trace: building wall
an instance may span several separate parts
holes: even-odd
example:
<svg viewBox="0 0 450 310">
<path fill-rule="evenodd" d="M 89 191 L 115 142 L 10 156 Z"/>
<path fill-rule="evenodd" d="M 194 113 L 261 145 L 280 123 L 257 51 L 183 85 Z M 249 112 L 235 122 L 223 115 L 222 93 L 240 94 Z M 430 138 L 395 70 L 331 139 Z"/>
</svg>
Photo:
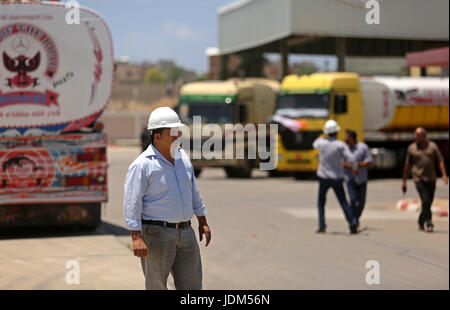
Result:
<svg viewBox="0 0 450 310">
<path fill-rule="evenodd" d="M 357 73 L 361 75 L 389 75 L 393 76 L 408 75 L 408 69 L 406 61 L 406 58 L 402 57 L 346 57 L 346 64 L 345 71 Z"/>
<path fill-rule="evenodd" d="M 99 119 L 104 125 L 104 131 L 107 135 L 109 144 L 136 145 L 140 145 L 140 135 L 143 129 L 146 128 L 150 112 L 130 111 L 105 111 Z"/>
</svg>

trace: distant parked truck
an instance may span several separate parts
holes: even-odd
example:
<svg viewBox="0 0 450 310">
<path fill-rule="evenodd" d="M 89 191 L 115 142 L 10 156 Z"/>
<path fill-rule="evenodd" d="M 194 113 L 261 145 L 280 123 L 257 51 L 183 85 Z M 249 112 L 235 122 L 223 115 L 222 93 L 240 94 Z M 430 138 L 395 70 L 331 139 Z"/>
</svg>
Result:
<svg viewBox="0 0 450 310">
<path fill-rule="evenodd" d="M 73 225 L 94 228 L 100 224 L 102 203 L 107 201 L 107 159 L 106 154 L 107 140 L 102 124 L 97 121 L 108 101 L 112 87 L 113 59 L 111 36 L 106 23 L 93 11 L 80 7 L 80 24 L 68 24 L 65 18 L 68 11 L 64 3 L 47 2 L 41 3 L 37 2 L 29 3 L 0 3 L 1 14 L 10 18 L 0 20 L 0 227 Z"/>
<path fill-rule="evenodd" d="M 255 159 L 246 156 L 258 147 L 254 140 L 248 139 L 248 132 L 243 133 L 245 137 L 243 141 L 234 138 L 232 148 L 243 147 L 246 157 L 242 159 L 235 158 L 227 160 L 224 155 L 221 159 L 206 159 L 200 154 L 195 155 L 200 151 L 200 147 L 209 137 L 202 137 L 196 149 L 196 143 L 193 138 L 193 126 L 194 117 L 201 117 L 201 129 L 207 124 L 219 124 L 224 134 L 220 137 L 222 142 L 222 149 L 224 153 L 226 139 L 233 139 L 233 134 L 237 131 L 244 130 L 237 127 L 236 131 L 231 131 L 225 132 L 226 124 L 240 124 L 244 127 L 252 123 L 257 132 L 259 123 L 266 126 L 269 116 L 273 114 L 280 84 L 276 81 L 256 78 L 249 78 L 245 79 L 231 79 L 224 81 L 210 81 L 189 83 L 183 86 L 180 91 L 178 110 L 182 121 L 188 124 L 191 132 L 191 139 L 190 146 L 192 150 L 191 155 L 196 174 L 199 175 L 202 169 L 206 167 L 224 167 L 227 177 L 234 178 L 250 178 L 253 168 L 258 167 L 261 160 L 257 155 Z M 267 128 L 267 148 L 270 147 L 269 132 Z"/>
<path fill-rule="evenodd" d="M 354 73 L 321 73 L 300 77 L 292 74 L 283 79 L 274 119 L 279 121 L 278 150 L 278 171 L 291 172 L 301 172 L 316 171 L 318 164 L 318 150 L 313 149 L 312 142 L 321 135 L 324 123 L 329 119 L 335 119 L 341 128 L 337 138 L 343 140 L 347 129 L 357 131 L 358 139 L 368 144 L 374 159 L 373 169 L 387 170 L 399 173 L 402 171 L 407 147 L 414 140 L 413 132 L 416 127 L 421 126 L 427 128 L 429 138 L 436 142 L 447 162 L 449 158 L 449 79 L 426 77 L 421 78 L 401 77 L 360 77 Z"/>
</svg>

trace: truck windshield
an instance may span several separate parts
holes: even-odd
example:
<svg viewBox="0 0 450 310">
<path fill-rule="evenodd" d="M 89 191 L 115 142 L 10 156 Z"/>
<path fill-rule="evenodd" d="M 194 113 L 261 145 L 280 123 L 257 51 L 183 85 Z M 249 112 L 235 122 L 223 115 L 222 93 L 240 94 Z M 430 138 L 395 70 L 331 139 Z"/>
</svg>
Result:
<svg viewBox="0 0 450 310">
<path fill-rule="evenodd" d="M 219 124 L 234 123 L 234 103 L 225 104 L 227 103 L 201 103 L 191 102 L 188 104 L 186 104 L 180 107 L 180 117 L 182 121 L 188 124 L 192 124 L 194 116 L 201 116 L 201 123 L 215 123 Z"/>
<path fill-rule="evenodd" d="M 284 95 L 280 95 L 278 98 L 276 114 L 293 118 L 325 118 L 329 116 L 329 108 L 330 94 L 286 94 Z"/>
</svg>

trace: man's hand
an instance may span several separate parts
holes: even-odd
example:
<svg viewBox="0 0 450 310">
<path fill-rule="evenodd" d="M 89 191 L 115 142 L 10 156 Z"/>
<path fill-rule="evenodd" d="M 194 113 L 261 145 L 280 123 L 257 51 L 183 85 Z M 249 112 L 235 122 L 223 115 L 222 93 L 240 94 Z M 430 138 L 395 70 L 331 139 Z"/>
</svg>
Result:
<svg viewBox="0 0 450 310">
<path fill-rule="evenodd" d="M 206 248 L 209 244 L 211 239 L 211 232 L 209 227 L 206 223 L 205 225 L 199 225 L 199 235 L 200 243 L 203 239 L 203 234 L 205 234 L 206 238 Z"/>
<path fill-rule="evenodd" d="M 140 231 L 131 231 L 132 239 L 132 248 L 134 255 L 138 257 L 145 258 L 147 257 L 147 247 L 143 239 Z"/>
<path fill-rule="evenodd" d="M 206 217 L 204 216 L 197 216 L 199 223 L 199 237 L 200 243 L 203 239 L 203 234 L 205 234 L 206 238 L 206 245 L 204 246 L 208 246 L 210 242 L 211 238 L 211 231 L 206 221 Z"/>
<path fill-rule="evenodd" d="M 444 175 L 443 178 L 444 183 L 447 185 L 448 185 L 448 176 L 446 175 Z"/>
</svg>

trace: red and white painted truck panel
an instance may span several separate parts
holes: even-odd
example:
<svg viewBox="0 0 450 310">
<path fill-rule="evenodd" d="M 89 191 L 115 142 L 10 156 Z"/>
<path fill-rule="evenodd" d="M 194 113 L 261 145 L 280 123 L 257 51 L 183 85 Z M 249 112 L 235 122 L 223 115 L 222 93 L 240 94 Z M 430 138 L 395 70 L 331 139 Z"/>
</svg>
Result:
<svg viewBox="0 0 450 310">
<path fill-rule="evenodd" d="M 0 135 L 6 136 L 21 135 L 27 132 L 29 128 L 33 128 L 30 134 L 47 134 L 71 132 L 90 124 L 98 118 L 109 100 L 113 81 L 113 53 L 111 36 L 108 27 L 101 17 L 89 9 L 80 8 L 79 24 L 70 24 L 65 21 L 69 10 L 64 4 L 46 3 L 30 3 L 0 4 Z"/>
<path fill-rule="evenodd" d="M 0 138 L 0 198 L 1 204 L 66 202 L 103 202 L 107 200 L 107 177 L 106 136 L 100 133 L 90 134 L 72 134 L 52 136 L 11 138 Z"/>
</svg>

